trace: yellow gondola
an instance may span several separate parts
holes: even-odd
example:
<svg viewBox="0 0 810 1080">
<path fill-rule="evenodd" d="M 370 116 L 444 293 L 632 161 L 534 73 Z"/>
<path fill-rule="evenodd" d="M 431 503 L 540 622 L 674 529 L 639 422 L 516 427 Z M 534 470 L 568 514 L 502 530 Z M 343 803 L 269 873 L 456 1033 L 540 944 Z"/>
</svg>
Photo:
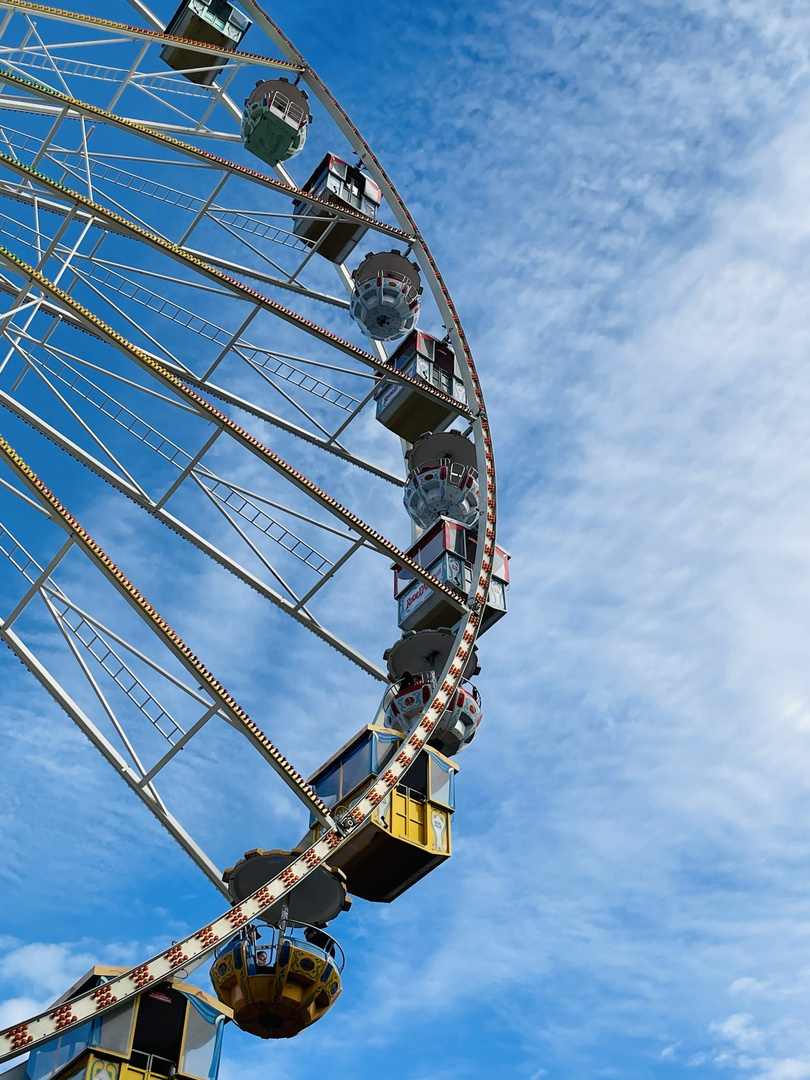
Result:
<svg viewBox="0 0 810 1080">
<path fill-rule="evenodd" d="M 317 927 L 288 927 L 282 929 L 270 928 L 272 937 L 266 943 L 252 926 L 226 944 L 217 954 L 209 974 L 219 999 L 232 1010 L 235 1023 L 246 1032 L 265 1039 L 293 1037 L 322 1017 L 332 1006 L 341 992 L 341 973 L 344 963 L 343 952 L 332 937 Z"/>
<path fill-rule="evenodd" d="M 171 1077 L 177 1080 L 216 1080 L 219 1066 L 224 1025 L 232 1016 L 231 1010 L 201 990 L 177 978 L 170 978 L 160 983 L 152 985 L 140 996 L 68 1030 L 32 1051 L 28 1059 L 2 1074 L 2 1080 L 148 1080 Z M 110 979 L 126 972 L 127 968 L 95 966 L 53 1004 L 55 1009 L 64 1008 L 69 1015 L 71 998 L 96 987 L 96 998 L 101 1005 L 114 991 L 105 988 Z"/>
<path fill-rule="evenodd" d="M 390 902 L 451 855 L 450 825 L 455 804 L 455 777 L 458 767 L 433 748 L 425 747 L 400 784 L 382 801 L 371 816 L 329 860 L 345 873 L 350 894 L 372 901 Z M 341 816 L 394 755 L 403 740 L 402 734 L 379 726 L 368 725 L 318 769 L 308 781 L 337 817 Z M 299 847 L 307 847 L 320 832 L 320 826 L 314 823 Z"/>
</svg>

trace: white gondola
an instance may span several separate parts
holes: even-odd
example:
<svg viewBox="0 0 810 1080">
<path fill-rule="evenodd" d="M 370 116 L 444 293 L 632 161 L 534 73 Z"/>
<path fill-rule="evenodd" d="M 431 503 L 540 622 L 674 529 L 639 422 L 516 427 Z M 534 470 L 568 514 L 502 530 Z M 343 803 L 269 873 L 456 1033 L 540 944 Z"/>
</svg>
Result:
<svg viewBox="0 0 810 1080">
<path fill-rule="evenodd" d="M 428 431 L 437 432 L 448 426 L 459 414 L 453 406 L 454 400 L 462 408 L 466 403 L 466 394 L 453 351 L 449 344 L 419 330 L 413 330 L 399 345 L 389 358 L 390 367 L 440 390 L 451 401 L 444 401 L 425 396 L 410 386 L 383 379 L 374 394 L 377 421 L 402 438 L 413 442 Z"/>
<path fill-rule="evenodd" d="M 382 199 L 381 189 L 358 166 L 352 165 L 333 154 L 326 154 L 300 190 L 325 200 L 339 209 L 350 209 L 375 220 Z M 356 220 L 339 219 L 332 216 L 325 210 L 301 200 L 293 200 L 294 221 L 293 230 L 295 235 L 318 245 L 316 252 L 325 259 L 340 264 L 348 258 L 366 233 L 368 226 Z"/>
<path fill-rule="evenodd" d="M 453 637 L 449 631 L 440 630 L 407 634 L 384 654 L 392 684 L 384 700 L 384 724 L 387 728 L 407 734 L 422 715 L 435 694 L 439 675 L 449 655 Z M 447 757 L 452 757 L 473 741 L 482 719 L 481 698 L 476 688 L 468 682 L 454 691 L 440 720 L 431 733 L 428 743 Z M 464 674 L 467 679 L 478 672 L 477 652 L 473 649 L 467 662 Z"/>
<path fill-rule="evenodd" d="M 470 590 L 477 546 L 475 533 L 460 523 L 442 516 L 407 550 L 406 554 L 439 580 L 466 594 Z M 451 626 L 459 620 L 458 610 L 447 597 L 416 577 L 408 567 L 394 564 L 395 594 L 398 605 L 398 624 L 403 631 L 420 630 Z M 482 613 L 479 633 L 485 632 L 491 625 L 505 614 L 507 609 L 506 593 L 509 582 L 509 553 L 496 544 L 492 557 L 492 575 L 486 604 Z"/>
<path fill-rule="evenodd" d="M 420 312 L 422 287 L 418 266 L 396 251 L 367 255 L 354 274 L 354 288 L 350 302 L 350 313 L 365 336 L 382 341 L 394 340 L 414 329 Z"/>
<path fill-rule="evenodd" d="M 479 486 L 474 445 L 459 432 L 451 431 L 442 433 L 425 435 L 407 452 L 407 461 L 410 471 L 407 478 L 403 501 L 409 516 L 422 529 L 428 528 L 441 516 L 446 516 L 468 527 L 474 525 L 479 515 Z"/>
</svg>

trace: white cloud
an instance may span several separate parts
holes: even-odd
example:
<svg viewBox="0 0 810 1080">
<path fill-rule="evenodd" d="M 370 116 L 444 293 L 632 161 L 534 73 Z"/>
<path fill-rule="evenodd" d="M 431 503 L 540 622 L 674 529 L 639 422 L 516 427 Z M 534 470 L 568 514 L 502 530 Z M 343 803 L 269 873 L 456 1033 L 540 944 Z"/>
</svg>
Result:
<svg viewBox="0 0 810 1080">
<path fill-rule="evenodd" d="M 738 1050 L 756 1050 L 762 1046 L 764 1035 L 762 1031 L 753 1026 L 753 1017 L 749 1014 L 733 1014 L 721 1022 L 710 1024 L 709 1032 L 716 1033 L 733 1044 Z"/>
<path fill-rule="evenodd" d="M 806 1080 L 810 1075 L 810 1060 L 806 1059 L 787 1058 L 780 1060 L 759 1062 L 759 1067 L 765 1069 L 756 1075 L 755 1080 Z"/>
<path fill-rule="evenodd" d="M 49 1002 L 27 997 L 15 997 L 0 1002 L 0 1026 L 4 1028 L 18 1023 L 36 1014 L 45 1008 Z"/>
<path fill-rule="evenodd" d="M 54 999 L 60 995 L 87 970 L 99 961 L 94 954 L 86 952 L 75 952 L 72 946 L 36 942 L 24 945 L 6 954 L 0 962 L 0 978 L 3 982 L 37 992 L 40 997 Z"/>
<path fill-rule="evenodd" d="M 749 976 L 745 976 L 734 980 L 729 987 L 729 993 L 733 995 L 737 994 L 758 996 L 764 992 L 768 992 L 765 984 Z"/>
</svg>

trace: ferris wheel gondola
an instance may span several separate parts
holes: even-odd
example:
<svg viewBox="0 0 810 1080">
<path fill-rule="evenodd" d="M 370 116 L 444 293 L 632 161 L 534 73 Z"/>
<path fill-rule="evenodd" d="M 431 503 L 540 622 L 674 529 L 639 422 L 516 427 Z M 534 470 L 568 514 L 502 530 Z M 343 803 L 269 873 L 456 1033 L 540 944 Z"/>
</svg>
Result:
<svg viewBox="0 0 810 1080">
<path fill-rule="evenodd" d="M 330 948 L 294 928 L 318 930 L 347 907 L 346 892 L 388 902 L 449 857 L 457 753 L 473 739 L 481 719 L 475 641 L 505 610 L 509 555 L 496 545 L 494 457 L 479 379 L 455 307 L 418 228 L 376 156 L 313 70 L 255 0 L 184 0 L 165 23 L 139 0 L 128 0 L 148 25 L 141 27 L 23 0 L 0 0 L 0 291 L 7 298 L 1 316 L 0 405 L 31 431 L 31 453 L 45 439 L 254 593 L 384 687 L 379 714 L 306 781 L 26 461 L 30 450 L 0 438 L 3 570 L 12 606 L 0 615 L 0 635 L 230 903 L 219 918 L 144 963 L 84 985 L 58 1006 L 0 1032 L 0 1060 L 43 1044 L 129 1002 L 151 985 L 172 987 L 180 972 L 219 950 L 211 975 L 218 994 L 245 1029 L 270 1038 L 292 1035 L 325 1014 L 340 993 L 340 972 Z M 161 785 L 179 755 L 218 721 L 241 733 L 307 809 L 301 843 L 223 874 L 180 818 Z M 393 563 L 399 640 L 386 652 L 387 670 L 362 650 L 329 597 L 355 574 L 370 597 Z M 411 541 L 396 544 L 376 521 L 392 485 L 403 495 Z M 56 629 L 71 670 L 34 651 L 42 622 Z M 260 964 L 249 927 L 263 918 L 275 935 Z M 119 599 L 120 624 L 90 608 L 103 589 Z M 63 583 L 77 562 L 91 587 L 76 598 Z M 328 912 L 301 899 L 322 892 L 343 881 Z M 263 37 L 276 58 L 242 50 L 247 32 Z M 361 239 L 376 249 L 350 270 Z M 286 164 L 313 170 L 299 187 Z M 394 464 L 397 435 L 405 460 Z"/>
</svg>

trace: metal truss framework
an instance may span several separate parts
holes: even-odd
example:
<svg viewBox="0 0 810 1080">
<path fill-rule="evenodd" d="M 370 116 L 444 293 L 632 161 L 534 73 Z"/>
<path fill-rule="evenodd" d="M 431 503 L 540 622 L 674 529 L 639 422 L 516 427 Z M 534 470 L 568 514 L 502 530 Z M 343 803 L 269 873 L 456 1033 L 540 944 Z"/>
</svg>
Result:
<svg viewBox="0 0 810 1080">
<path fill-rule="evenodd" d="M 320 820 L 331 825 L 328 809 L 231 696 L 192 653 L 171 628 L 16 453 L 4 439 L 0 438 L 0 454 L 4 463 L 10 467 L 21 487 L 4 482 L 4 489 L 38 509 L 68 537 L 43 568 L 6 526 L 0 526 L 0 550 L 28 583 L 28 587 L 7 615 L 0 617 L 0 636 L 68 711 L 81 728 L 146 801 L 149 806 L 216 883 L 217 873 L 206 859 L 167 812 L 152 783 L 157 773 L 217 713 L 243 732 L 282 779 Z M 70 600 L 54 579 L 54 574 L 74 547 L 85 553 L 113 587 L 162 642 L 203 691 L 196 691 Z M 86 675 L 136 767 L 137 776 L 55 679 L 47 673 L 14 631 L 13 625 L 36 599 L 42 600 Z M 89 653 L 171 746 L 156 764 L 145 770 L 86 662 Z M 148 665 L 157 674 L 180 688 L 205 709 L 189 729 L 184 729 L 163 706 L 116 651 L 112 641 Z"/>
<path fill-rule="evenodd" d="M 255 0 L 242 3 L 281 58 L 229 52 L 171 37 L 141 0 L 128 0 L 152 29 L 139 29 L 19 0 L 0 0 L 0 110 L 26 116 L 25 128 L 0 130 L 0 405 L 378 680 L 385 674 L 320 621 L 311 609 L 320 592 L 363 551 L 374 551 L 408 568 L 457 609 L 456 642 L 433 699 L 389 766 L 341 820 L 333 822 L 326 807 L 255 724 L 11 447 L 0 438 L 0 457 L 16 481 L 0 480 L 2 490 L 59 527 L 67 538 L 49 558 L 37 560 L 9 526 L 0 526 L 0 552 L 19 575 L 21 592 L 0 619 L 0 635 L 223 894 L 219 872 L 167 808 L 155 785 L 165 767 L 216 717 L 240 731 L 326 828 L 322 836 L 276 879 L 202 929 L 111 983 L 103 1002 L 89 994 L 0 1033 L 0 1061 L 38 1044 L 203 957 L 244 922 L 257 917 L 348 839 L 406 773 L 456 690 L 477 633 L 489 588 L 495 544 L 494 458 L 479 380 L 455 307 L 417 226 L 371 149 L 312 69 Z M 450 404 L 476 442 L 482 507 L 472 589 L 466 598 L 437 580 L 357 515 L 210 402 L 217 399 L 376 484 L 402 486 L 402 476 L 352 450 L 349 438 L 367 411 L 380 376 Z M 317 251 L 333 227 L 351 220 L 416 257 L 460 366 L 468 405 L 390 368 L 382 345 L 367 353 L 328 327 L 345 327 L 347 301 L 327 288 Z M 377 222 L 302 192 L 281 165 L 274 179 L 204 148 L 240 143 L 234 124 L 242 113 L 227 91 L 258 67 L 295 73 L 384 193 L 384 213 Z M 56 579 L 58 569 L 80 550 L 171 658 L 164 662 L 69 598 Z M 118 740 L 116 746 L 24 641 L 20 628 L 35 606 L 55 631 Z M 200 53 L 200 71 L 216 61 L 217 82 L 204 88 L 155 65 L 156 46 L 177 40 Z M 192 490 L 231 539 L 221 546 L 168 501 Z M 117 699 L 144 721 L 162 749 L 148 761 L 135 749 Z M 317 244 L 306 243 L 295 233 L 292 201 L 331 222 Z M 279 483 L 272 491 L 240 478 L 246 460 Z M 157 683 L 185 702 L 192 718 L 178 718 Z M 158 462 L 162 484 L 143 482 L 145 461 Z M 291 309 L 247 281 L 282 292 L 299 306 Z M 62 28 L 55 44 L 40 36 L 44 19 Z M 353 287 L 349 268 L 339 265 L 336 277 L 343 293 Z M 77 343 L 82 334 L 94 339 L 92 360 Z M 93 104 L 72 91 L 77 84 L 94 89 Z M 100 40 L 110 49 L 103 64 L 94 55 Z M 216 253 L 217 237 L 228 239 L 228 256 Z"/>
<path fill-rule="evenodd" d="M 346 527 L 358 535 L 347 552 L 323 574 L 323 584 L 365 543 L 407 567 L 435 590 L 443 592 L 461 611 L 464 606 L 463 598 L 431 575 L 369 526 L 189 388 L 164 367 L 121 337 L 34 269 L 0 248 L 0 261 L 24 275 L 26 281 L 17 294 L 12 311 L 19 311 L 32 284 L 72 314 L 80 324 L 132 359 L 143 369 L 156 375 L 166 390 L 172 391 L 190 411 L 216 425 L 214 431 L 194 454 L 184 450 L 81 373 L 79 365 L 86 366 L 80 358 L 72 355 L 73 365 L 42 340 L 34 342 L 52 362 L 49 380 L 47 361 L 40 360 L 25 340 L 25 330 L 6 330 L 0 317 L 0 330 L 12 344 L 6 359 L 17 353 L 25 362 L 25 371 L 36 372 L 42 381 L 70 409 L 70 405 L 54 385 L 57 379 L 136 437 L 144 445 L 181 470 L 167 491 L 155 498 L 148 495 L 98 435 L 88 428 L 88 434 L 116 469 L 113 473 L 100 459 L 81 449 L 13 398 L 0 390 L 0 401 L 129 496 L 149 512 L 174 527 L 180 527 L 189 540 L 193 530 L 164 511 L 163 506 L 186 478 L 193 477 L 208 491 L 211 483 L 236 494 L 235 489 L 199 464 L 221 432 L 229 436 L 335 516 Z M 293 553 L 308 545 L 267 515 L 262 531 L 290 550 L 284 536 L 294 540 Z M 242 490 L 243 501 L 237 511 L 255 526 L 260 513 L 261 496 Z M 296 616 L 302 611 L 308 625 L 316 622 L 293 592 L 292 604 L 266 591 L 267 596 Z M 235 563 L 230 568 L 244 580 L 249 571 Z M 196 544 L 222 562 L 228 557 L 212 551 L 208 545 Z M 353 653 L 352 657 L 369 671 L 369 663 Z M 331 642 L 345 652 L 346 648 L 332 637 Z M 308 600 L 317 592 L 318 585 L 307 593 Z M 329 633 L 317 624 L 322 635 L 330 639 Z M 267 523 L 273 527 L 275 534 L 267 531 Z M 305 559 L 306 564 L 314 568 L 311 560 Z M 82 420 L 73 409 L 74 418 Z"/>
</svg>

